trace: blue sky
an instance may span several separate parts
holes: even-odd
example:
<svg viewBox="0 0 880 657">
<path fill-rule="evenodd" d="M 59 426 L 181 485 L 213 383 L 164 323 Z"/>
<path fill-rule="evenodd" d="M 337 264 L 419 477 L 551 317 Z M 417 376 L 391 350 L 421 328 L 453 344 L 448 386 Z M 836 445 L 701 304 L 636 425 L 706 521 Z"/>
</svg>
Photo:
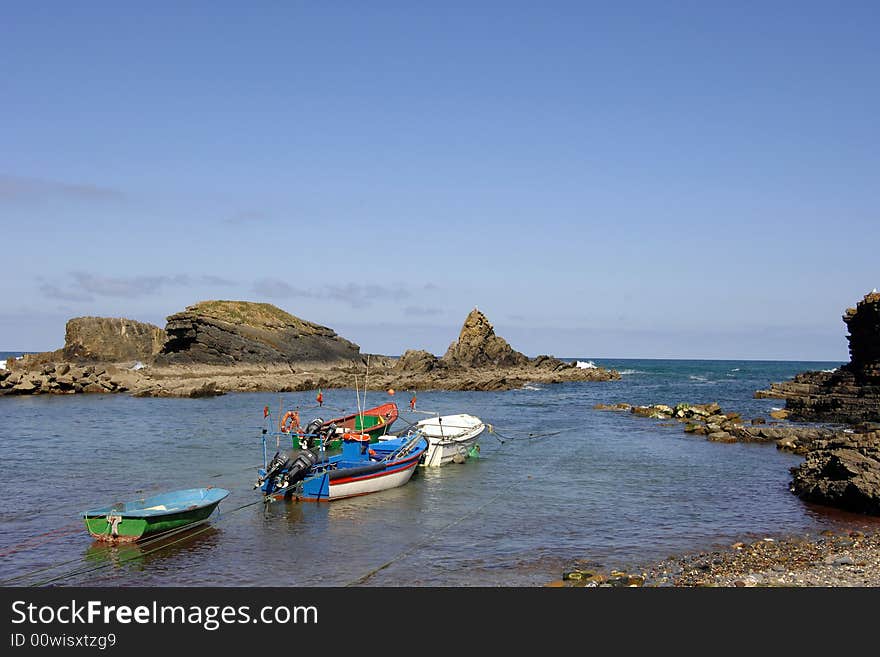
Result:
<svg viewBox="0 0 880 657">
<path fill-rule="evenodd" d="M 331 326 L 369 351 L 394 354 L 410 346 L 443 353 L 471 307 L 484 309 L 499 333 L 529 355 L 816 359 L 847 360 L 842 311 L 880 283 L 876 246 L 880 235 L 880 82 L 880 5 L 871 2 L 359 3 L 60 3 L 6 3 L 0 28 L 4 64 L 0 68 L 0 349 L 52 349 L 62 345 L 64 320 L 79 315 L 125 316 L 156 323 L 197 300 L 219 298 L 269 301 L 299 316 Z"/>
</svg>

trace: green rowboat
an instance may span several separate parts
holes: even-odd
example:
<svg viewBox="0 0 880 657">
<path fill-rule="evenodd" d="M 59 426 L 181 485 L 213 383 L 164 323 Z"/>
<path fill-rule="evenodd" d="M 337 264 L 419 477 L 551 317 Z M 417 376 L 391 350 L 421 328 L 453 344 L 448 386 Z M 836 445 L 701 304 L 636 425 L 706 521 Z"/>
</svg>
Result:
<svg viewBox="0 0 880 657">
<path fill-rule="evenodd" d="M 148 536 L 207 521 L 219 503 L 229 495 L 229 491 L 219 488 L 198 488 L 174 491 L 134 501 L 117 503 L 103 507 L 82 512 L 88 532 L 96 539 L 116 543 L 132 542 Z"/>
</svg>

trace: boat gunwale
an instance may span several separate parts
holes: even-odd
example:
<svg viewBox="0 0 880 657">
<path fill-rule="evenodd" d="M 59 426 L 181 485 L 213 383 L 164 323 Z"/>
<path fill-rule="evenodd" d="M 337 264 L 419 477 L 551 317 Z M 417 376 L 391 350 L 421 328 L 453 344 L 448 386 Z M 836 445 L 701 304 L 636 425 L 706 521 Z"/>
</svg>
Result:
<svg viewBox="0 0 880 657">
<path fill-rule="evenodd" d="M 101 518 L 111 514 L 127 518 L 159 518 L 171 515 L 191 512 L 199 509 L 218 504 L 229 496 L 230 491 L 220 488 L 202 488 L 200 489 L 182 489 L 186 491 L 205 491 L 209 494 L 185 506 L 181 505 L 168 507 L 164 509 L 153 509 L 145 507 L 126 510 L 123 506 L 137 501 L 143 504 L 181 491 L 173 491 L 146 498 L 141 498 L 121 503 L 124 508 L 119 508 L 118 503 L 83 511 L 79 514 L 84 518 Z M 223 493 L 219 495 L 209 493 Z"/>
</svg>

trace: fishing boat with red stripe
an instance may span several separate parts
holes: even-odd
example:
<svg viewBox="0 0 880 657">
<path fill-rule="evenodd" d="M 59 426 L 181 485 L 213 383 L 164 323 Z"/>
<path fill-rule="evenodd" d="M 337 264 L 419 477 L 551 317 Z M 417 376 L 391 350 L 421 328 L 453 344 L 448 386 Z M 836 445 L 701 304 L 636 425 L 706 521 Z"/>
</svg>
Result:
<svg viewBox="0 0 880 657">
<path fill-rule="evenodd" d="M 255 487 L 260 489 L 264 495 L 273 499 L 293 499 L 307 501 L 325 502 L 373 493 L 401 486 L 408 482 L 428 447 L 428 441 L 419 431 L 383 442 L 381 454 L 370 448 L 370 435 L 361 433 L 343 433 L 341 454 L 327 456 L 323 446 L 287 454 L 279 451 L 260 471 Z"/>
</svg>

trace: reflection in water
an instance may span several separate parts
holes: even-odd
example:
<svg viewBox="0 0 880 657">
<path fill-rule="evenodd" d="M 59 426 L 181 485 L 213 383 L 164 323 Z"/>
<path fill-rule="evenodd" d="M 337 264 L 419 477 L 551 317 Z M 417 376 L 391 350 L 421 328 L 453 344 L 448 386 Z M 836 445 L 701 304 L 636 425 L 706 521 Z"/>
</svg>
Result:
<svg viewBox="0 0 880 657">
<path fill-rule="evenodd" d="M 266 526 L 272 526 L 280 520 L 282 520 L 289 524 L 293 524 L 303 522 L 304 514 L 303 506 L 308 503 L 298 502 L 292 499 L 266 501 L 263 506 L 263 512 Z"/>
<path fill-rule="evenodd" d="M 197 551 L 204 552 L 218 545 L 220 532 L 216 526 L 203 524 L 166 536 L 148 538 L 142 541 L 115 545 L 100 541 L 93 541 L 86 550 L 83 557 L 87 564 L 111 566 L 116 569 L 124 566 L 133 570 L 142 570 L 154 561 L 172 558 L 181 553 Z"/>
</svg>

